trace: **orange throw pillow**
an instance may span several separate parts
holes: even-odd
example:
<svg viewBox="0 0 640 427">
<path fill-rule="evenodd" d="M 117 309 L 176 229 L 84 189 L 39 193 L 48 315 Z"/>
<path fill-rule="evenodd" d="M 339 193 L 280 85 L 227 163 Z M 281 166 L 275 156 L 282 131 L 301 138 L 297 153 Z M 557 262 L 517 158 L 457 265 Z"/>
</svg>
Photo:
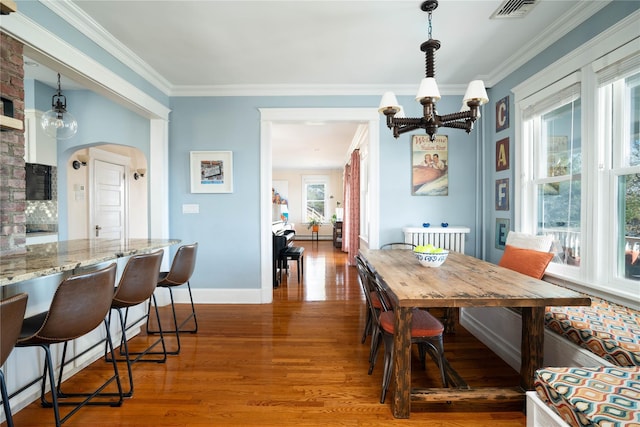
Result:
<svg viewBox="0 0 640 427">
<path fill-rule="evenodd" d="M 542 278 L 549 263 L 553 257 L 552 253 L 519 248 L 510 245 L 506 245 L 504 253 L 498 265 L 538 279 Z"/>
</svg>

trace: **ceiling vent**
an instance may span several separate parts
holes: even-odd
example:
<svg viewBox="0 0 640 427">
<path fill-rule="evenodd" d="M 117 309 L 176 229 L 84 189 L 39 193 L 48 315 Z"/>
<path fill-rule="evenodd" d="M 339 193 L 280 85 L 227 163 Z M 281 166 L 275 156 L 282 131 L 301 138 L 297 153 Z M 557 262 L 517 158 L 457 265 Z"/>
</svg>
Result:
<svg viewBox="0 0 640 427">
<path fill-rule="evenodd" d="M 540 0 L 505 0 L 495 12 L 491 15 L 491 19 L 501 19 L 522 18 L 528 14 L 535 6 Z"/>
</svg>

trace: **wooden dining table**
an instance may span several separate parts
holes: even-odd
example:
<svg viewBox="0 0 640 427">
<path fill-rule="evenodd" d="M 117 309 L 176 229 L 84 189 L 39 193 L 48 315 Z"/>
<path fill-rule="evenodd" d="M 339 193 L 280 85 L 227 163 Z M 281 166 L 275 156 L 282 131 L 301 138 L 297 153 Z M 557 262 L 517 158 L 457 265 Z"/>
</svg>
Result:
<svg viewBox="0 0 640 427">
<path fill-rule="evenodd" d="M 395 330 L 393 355 L 392 394 L 391 408 L 395 418 L 409 418 L 412 401 L 428 403 L 478 400 L 484 402 L 499 402 L 509 398 L 510 394 L 518 393 L 523 396 L 525 390 L 532 390 L 535 371 L 543 366 L 544 338 L 544 315 L 546 306 L 573 306 L 590 305 L 590 299 L 579 293 L 499 266 L 461 253 L 450 252 L 444 264 L 436 268 L 422 267 L 411 250 L 377 250 L 361 249 L 360 253 L 369 267 L 378 277 L 394 302 Z M 456 387 L 439 389 L 411 389 L 411 320 L 413 308 L 435 308 L 458 309 L 462 307 L 520 307 L 522 315 L 520 384 L 508 389 Z"/>
</svg>

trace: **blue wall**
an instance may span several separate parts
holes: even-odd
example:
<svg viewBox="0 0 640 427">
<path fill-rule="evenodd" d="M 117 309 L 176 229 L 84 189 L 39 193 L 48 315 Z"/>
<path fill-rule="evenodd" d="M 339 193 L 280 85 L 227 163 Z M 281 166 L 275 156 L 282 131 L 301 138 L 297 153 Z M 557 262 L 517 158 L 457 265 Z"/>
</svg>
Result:
<svg viewBox="0 0 640 427">
<path fill-rule="evenodd" d="M 375 108 L 379 102 L 378 96 L 342 96 L 306 97 L 206 97 L 172 98 L 169 155 L 171 175 L 170 182 L 170 235 L 186 242 L 199 241 L 199 259 L 207 261 L 198 263 L 192 283 L 196 287 L 227 288 L 260 288 L 260 258 L 259 254 L 260 234 L 260 119 L 259 108 Z M 403 240 L 401 227 L 419 225 L 426 221 L 439 223 L 445 220 L 452 224 L 468 225 L 474 228 L 476 211 L 475 200 L 476 143 L 477 131 L 470 136 L 461 131 L 445 132 L 450 135 L 450 196 L 437 197 L 411 196 L 411 156 L 410 135 L 404 135 L 395 141 L 381 117 L 380 134 L 381 227 L 380 242 Z M 230 194 L 190 194 L 189 151 L 233 150 L 234 174 L 234 192 Z M 462 97 L 446 97 L 438 104 L 443 112 L 457 111 Z M 417 114 L 421 107 L 411 96 L 399 101 L 404 103 L 409 115 Z M 199 204 L 200 214 L 182 214 L 182 204 Z M 476 240 L 474 235 L 468 244 L 472 251 Z"/>
<path fill-rule="evenodd" d="M 58 17 L 38 2 L 17 0 L 20 11 L 55 33 L 72 45 L 173 110 L 169 126 L 170 200 L 170 235 L 185 242 L 200 241 L 199 261 L 192 284 L 196 287 L 227 288 L 260 288 L 259 244 L 260 138 L 259 108 L 296 107 L 364 107 L 377 108 L 378 96 L 326 97 L 198 97 L 170 98 Z M 450 180 L 449 197 L 411 196 L 410 133 L 395 140 L 380 117 L 380 242 L 402 239 L 402 226 L 418 225 L 426 221 L 436 224 L 445 220 L 451 224 L 471 226 L 472 233 L 467 244 L 467 253 L 480 256 L 479 246 L 483 231 L 487 234 L 483 249 L 489 260 L 496 262 L 503 252 L 494 248 L 494 227 L 497 214 L 494 207 L 494 180 L 507 176 L 511 179 L 511 201 L 513 201 L 513 168 L 515 159 L 513 87 L 637 9 L 640 2 L 616 0 L 587 22 L 489 90 L 490 103 L 483 108 L 481 122 L 470 136 L 457 130 L 440 132 L 449 135 Z M 79 135 L 59 145 L 59 161 L 66 161 L 70 152 L 80 145 L 98 142 L 111 142 L 137 146 L 147 155 L 149 126 L 146 120 L 94 94 L 72 93 L 68 103 L 81 124 Z M 189 186 L 189 152 L 193 150 L 231 150 L 234 154 L 234 192 L 230 194 L 191 194 Z M 510 137 L 511 170 L 500 174 L 495 173 L 495 141 Z M 499 133 L 495 133 L 495 101 L 510 95 L 510 128 Z M 461 97 L 443 97 L 438 106 L 440 113 L 458 111 Z M 399 97 L 409 116 L 420 114 L 420 106 L 410 97 Z M 182 215 L 182 206 L 186 203 L 200 204 L 200 215 Z M 115 126 L 102 119 L 104 112 L 118 120 Z M 486 178 L 480 183 L 479 165 L 482 160 Z M 513 221 L 513 208 L 504 214 Z M 64 217 L 66 207 L 61 206 L 60 215 Z M 485 217 L 485 223 L 480 225 L 481 212 Z M 83 105 L 83 110 L 76 110 L 74 105 Z M 477 200 L 484 200 L 484 213 L 480 204 Z M 66 230 L 61 228 L 62 239 Z"/>
<path fill-rule="evenodd" d="M 483 185 L 485 189 L 485 216 L 486 220 L 483 226 L 486 237 L 484 243 L 485 259 L 498 263 L 504 251 L 495 248 L 495 226 L 496 218 L 508 218 L 511 222 L 511 229 L 514 230 L 514 170 L 516 151 L 515 131 L 514 127 L 515 119 L 515 109 L 512 88 L 523 82 L 535 74 L 634 12 L 640 9 L 640 1 L 613 0 L 610 4 L 530 61 L 495 85 L 488 91 L 490 102 L 485 108 L 487 115 L 487 125 L 485 129 L 485 161 L 483 165 L 485 172 L 485 180 Z M 496 211 L 494 199 L 495 180 L 509 177 L 510 183 L 510 211 Z M 495 172 L 495 149 L 496 142 L 508 136 L 510 143 L 510 169 L 506 171 Z M 505 97 L 509 95 L 509 105 L 510 125 L 508 129 L 495 133 L 495 102 Z"/>
</svg>

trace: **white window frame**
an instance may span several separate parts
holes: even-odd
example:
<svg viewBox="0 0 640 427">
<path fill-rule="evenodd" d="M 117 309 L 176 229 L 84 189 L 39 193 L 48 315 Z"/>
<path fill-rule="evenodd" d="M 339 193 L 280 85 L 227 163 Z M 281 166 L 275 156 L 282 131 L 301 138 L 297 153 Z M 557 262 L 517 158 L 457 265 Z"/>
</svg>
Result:
<svg viewBox="0 0 640 427">
<path fill-rule="evenodd" d="M 302 207 L 301 211 L 304 216 L 303 221 L 308 223 L 306 213 L 307 215 L 307 185 L 318 184 L 325 184 L 325 196 L 324 200 L 325 208 L 325 215 L 323 223 L 327 222 L 329 213 L 328 211 L 329 203 L 329 194 L 331 194 L 331 179 L 330 175 L 302 175 Z"/>
<path fill-rule="evenodd" d="M 629 173 L 628 169 L 612 170 L 610 166 L 611 148 L 597 143 L 606 130 L 598 119 L 598 90 L 597 71 L 623 55 L 640 51 L 640 31 L 637 25 L 640 13 L 635 13 L 538 73 L 513 89 L 516 111 L 514 119 L 516 159 L 515 166 L 515 231 L 535 232 L 535 220 L 537 216 L 535 186 L 532 185 L 533 161 L 530 155 L 533 145 L 529 134 L 532 130 L 523 119 L 525 109 L 568 86 L 573 81 L 580 82 L 582 113 L 581 121 L 582 175 L 581 237 L 582 241 L 581 265 L 577 268 L 552 263 L 547 271 L 552 280 L 559 280 L 580 290 L 636 305 L 640 303 L 640 282 L 615 277 L 613 265 L 616 257 L 616 239 L 610 237 L 615 232 L 617 224 L 616 209 L 612 209 L 610 203 L 616 201 L 614 192 L 618 175 Z"/>
</svg>

